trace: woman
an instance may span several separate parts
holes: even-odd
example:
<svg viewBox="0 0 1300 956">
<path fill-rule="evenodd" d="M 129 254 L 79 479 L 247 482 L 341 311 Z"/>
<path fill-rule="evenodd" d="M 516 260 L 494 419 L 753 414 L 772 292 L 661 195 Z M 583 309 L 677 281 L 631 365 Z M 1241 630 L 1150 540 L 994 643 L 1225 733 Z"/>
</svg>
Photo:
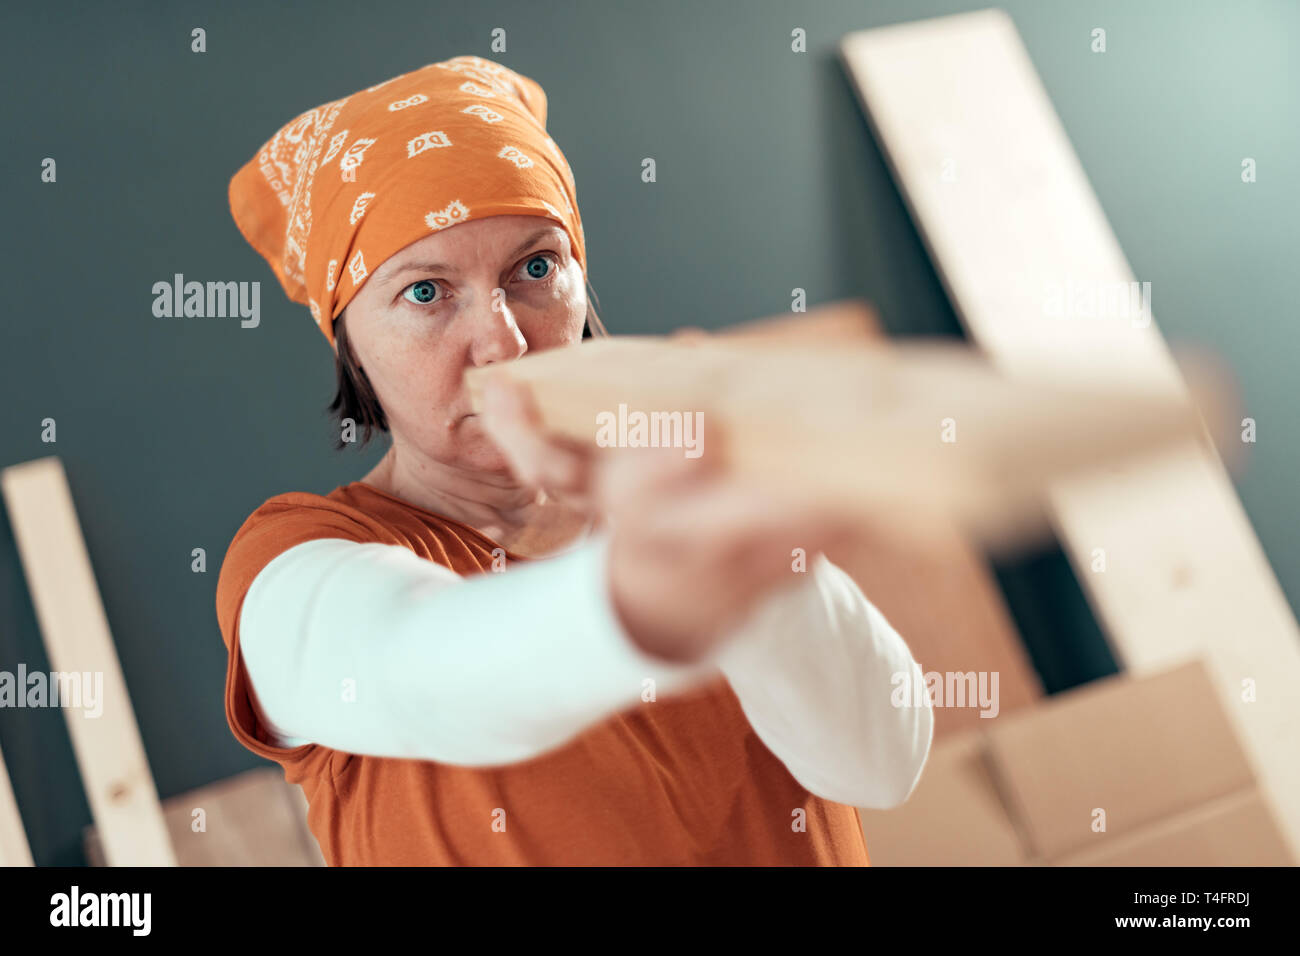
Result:
<svg viewBox="0 0 1300 956">
<path fill-rule="evenodd" d="M 286 124 L 232 180 L 231 213 L 293 300 L 306 304 L 336 353 L 342 426 L 388 431 L 392 446 L 367 476 L 324 494 L 275 495 L 248 517 L 227 550 L 218 587 L 217 613 L 228 651 L 226 718 L 244 746 L 279 763 L 309 798 L 309 823 L 329 864 L 868 864 L 857 806 L 891 807 L 907 798 L 924 764 L 934 728 L 930 709 L 890 706 L 894 675 L 921 676 L 905 644 L 849 578 L 820 553 L 842 533 L 832 513 L 759 494 L 721 472 L 709 455 L 690 460 L 675 449 L 621 450 L 605 457 L 543 433 L 527 395 L 503 382 L 488 390 L 483 416 L 471 412 L 463 371 L 580 341 L 585 323 L 604 333 L 587 303 L 585 242 L 569 165 L 545 131 L 546 95 L 533 80 L 479 57 L 452 57 L 307 112 Z M 803 574 L 791 570 L 794 548 L 813 556 Z"/>
</svg>

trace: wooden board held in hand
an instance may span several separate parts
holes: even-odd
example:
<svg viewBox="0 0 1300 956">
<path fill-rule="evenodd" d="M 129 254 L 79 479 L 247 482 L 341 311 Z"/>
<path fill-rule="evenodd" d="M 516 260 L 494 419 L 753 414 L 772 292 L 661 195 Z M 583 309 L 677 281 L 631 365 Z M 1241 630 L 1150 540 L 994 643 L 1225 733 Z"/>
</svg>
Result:
<svg viewBox="0 0 1300 956">
<path fill-rule="evenodd" d="M 529 383 L 546 428 L 597 445 L 659 444 L 680 447 L 687 458 L 719 454 L 727 467 L 786 498 L 822 501 L 882 523 L 901 522 L 921 536 L 940 523 L 954 522 L 991 549 L 1013 545 L 1042 527 L 1042 495 L 1053 480 L 1135 457 L 1145 459 L 1203 439 L 1202 425 L 1186 400 L 1138 383 L 1098 389 L 1027 376 L 1009 380 L 974 350 L 945 341 L 906 340 L 885 349 L 868 345 L 743 341 L 714 335 L 695 337 L 616 336 L 531 355 L 510 363 L 470 370 L 466 377 L 476 411 L 482 409 L 482 387 L 491 375 Z M 637 433 L 637 415 L 645 416 L 646 429 Z"/>
</svg>

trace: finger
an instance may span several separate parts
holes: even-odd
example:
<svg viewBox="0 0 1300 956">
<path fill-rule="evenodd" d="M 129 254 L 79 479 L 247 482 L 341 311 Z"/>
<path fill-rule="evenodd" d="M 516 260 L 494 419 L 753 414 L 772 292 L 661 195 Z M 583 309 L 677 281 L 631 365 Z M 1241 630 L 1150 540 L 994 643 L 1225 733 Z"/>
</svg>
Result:
<svg viewBox="0 0 1300 956">
<path fill-rule="evenodd" d="M 527 386 L 508 377 L 504 374 L 497 374 L 486 380 L 483 389 L 484 414 L 503 422 L 508 422 L 517 427 L 540 430 L 542 426 L 541 415 L 531 391 Z"/>
<path fill-rule="evenodd" d="M 687 492 L 692 483 L 702 480 L 711 472 L 711 464 L 703 459 L 686 458 L 680 449 L 666 448 L 615 448 L 601 450 L 593 477 L 593 492 L 606 508 L 616 511 L 641 507 L 645 503 Z"/>
<path fill-rule="evenodd" d="M 854 519 L 821 504 L 793 504 L 765 489 L 739 483 L 724 476 L 716 476 L 691 485 L 679 486 L 669 493 L 648 496 L 635 518 L 646 531 L 664 543 L 664 548 L 682 547 L 682 541 L 697 541 L 697 546 L 714 552 L 710 559 L 755 569 L 762 565 L 777 569 L 788 566 L 793 549 L 802 548 L 808 554 L 827 549 L 854 532 Z"/>
<path fill-rule="evenodd" d="M 711 427 L 707 454 L 698 443 L 693 449 L 671 446 L 603 449 L 599 459 L 598 473 L 594 476 L 596 496 L 610 508 L 633 505 L 639 497 L 666 494 L 673 490 L 688 491 L 690 485 L 715 478 L 723 473 L 726 461 L 723 434 Z"/>
<path fill-rule="evenodd" d="M 526 485 L 543 489 L 550 496 L 570 507 L 591 514 L 598 511 L 592 492 L 593 450 L 587 442 L 544 432 L 539 412 L 530 390 L 520 384 L 507 380 L 498 380 L 484 390 L 484 426 L 489 435 L 503 452 L 516 478 Z"/>
<path fill-rule="evenodd" d="M 482 422 L 485 430 L 505 456 L 517 478 L 525 483 L 537 485 L 548 474 L 553 475 L 557 467 L 554 456 L 540 430 L 540 416 L 530 398 L 518 384 L 497 378 L 490 381 L 484 386 Z"/>
</svg>

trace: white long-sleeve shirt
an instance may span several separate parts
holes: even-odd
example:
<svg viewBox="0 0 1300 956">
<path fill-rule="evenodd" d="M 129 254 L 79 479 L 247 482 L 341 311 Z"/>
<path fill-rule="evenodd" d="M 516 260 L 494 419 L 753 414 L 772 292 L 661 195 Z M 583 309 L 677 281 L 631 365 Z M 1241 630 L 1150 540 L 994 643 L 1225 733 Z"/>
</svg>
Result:
<svg viewBox="0 0 1300 956">
<path fill-rule="evenodd" d="M 819 797 L 858 807 L 889 808 L 905 801 L 919 778 L 933 738 L 931 706 L 892 706 L 890 693 L 902 673 L 912 687 L 923 676 L 905 643 L 847 574 L 818 553 L 795 584 L 768 597 L 708 659 L 685 666 L 663 662 L 640 651 L 623 629 L 610 601 L 607 580 L 608 535 L 599 535 L 560 555 L 467 579 L 400 546 L 323 538 L 296 545 L 270 561 L 254 579 L 243 602 L 239 642 L 258 718 L 282 747 L 313 743 L 356 754 L 421 759 L 465 766 L 492 766 L 528 759 L 562 745 L 596 722 L 640 702 L 648 679 L 659 695 L 685 689 L 723 672 L 755 732 L 803 786 Z"/>
</svg>

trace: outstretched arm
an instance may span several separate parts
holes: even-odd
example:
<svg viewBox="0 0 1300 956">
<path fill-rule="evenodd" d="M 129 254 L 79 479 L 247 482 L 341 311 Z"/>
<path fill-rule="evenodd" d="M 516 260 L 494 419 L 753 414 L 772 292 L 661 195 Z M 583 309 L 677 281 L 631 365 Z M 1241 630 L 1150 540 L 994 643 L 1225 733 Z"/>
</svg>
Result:
<svg viewBox="0 0 1300 956">
<path fill-rule="evenodd" d="M 724 646 L 718 660 L 755 732 L 805 787 L 818 796 L 857 807 L 885 809 L 905 802 L 919 778 L 932 742 L 934 717 L 927 697 L 923 706 L 893 706 L 894 674 L 908 674 L 908 687 L 921 680 L 921 669 L 901 637 L 844 571 L 819 553 L 811 562 L 804 582 L 767 600 L 746 624 L 744 638 Z"/>
</svg>

